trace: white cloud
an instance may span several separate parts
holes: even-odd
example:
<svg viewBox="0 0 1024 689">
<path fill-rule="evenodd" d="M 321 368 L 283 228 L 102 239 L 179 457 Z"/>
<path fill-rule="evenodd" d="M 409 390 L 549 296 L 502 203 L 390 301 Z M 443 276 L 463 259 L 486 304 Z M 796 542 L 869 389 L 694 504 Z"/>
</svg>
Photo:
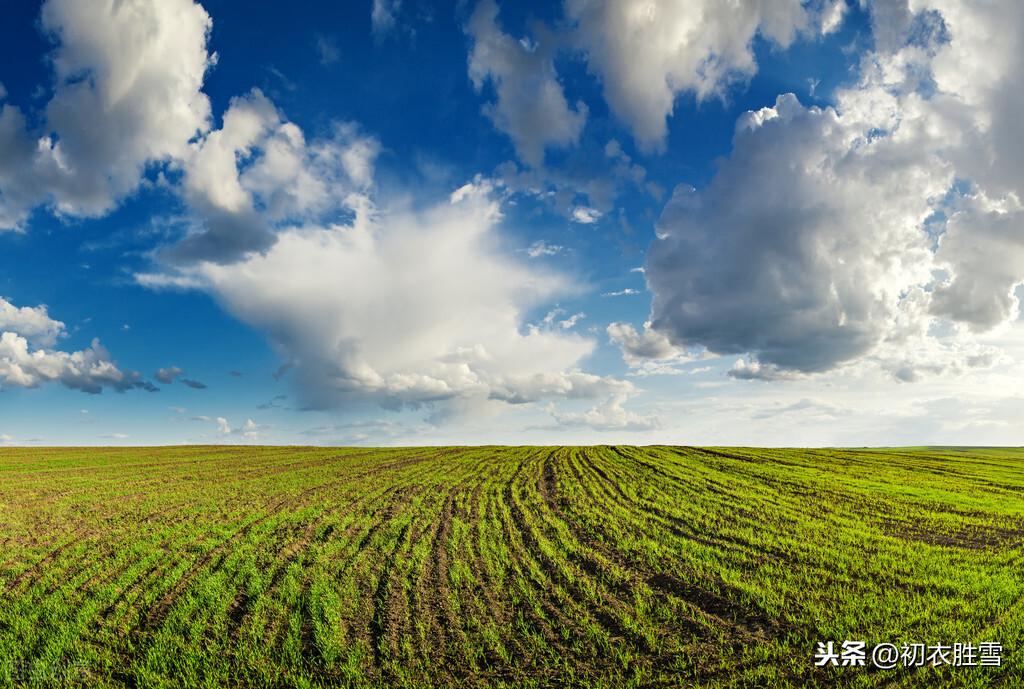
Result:
<svg viewBox="0 0 1024 689">
<path fill-rule="evenodd" d="M 50 59 L 55 77 L 54 91 L 37 129 L 28 129 L 26 115 L 18 108 L 6 103 L 0 111 L 0 228 L 18 228 L 34 206 L 49 204 L 61 215 L 99 217 L 139 186 L 145 166 L 182 157 L 191 138 L 208 127 L 211 107 L 201 88 L 206 70 L 214 61 L 205 48 L 212 21 L 201 6 L 189 0 L 167 0 L 159 3 L 106 0 L 49 0 L 42 6 L 41 25 L 58 43 Z"/>
<path fill-rule="evenodd" d="M 249 417 L 240 427 L 233 427 L 226 417 L 213 417 L 202 415 L 193 417 L 191 420 L 215 426 L 218 439 L 228 442 L 236 442 L 239 437 L 244 442 L 256 441 L 265 437 L 267 427 L 257 423 Z"/>
<path fill-rule="evenodd" d="M 596 209 L 584 206 L 578 206 L 573 209 L 571 216 L 571 219 L 575 222 L 582 224 L 592 224 L 597 222 L 601 218 L 602 213 Z"/>
<path fill-rule="evenodd" d="M 247 419 L 241 427 L 237 431 L 242 437 L 248 440 L 258 440 L 262 435 L 262 427 L 251 419 Z"/>
<path fill-rule="evenodd" d="M 501 31 L 497 24 L 498 7 L 494 0 L 480 0 L 466 28 L 474 43 L 469 59 L 469 76 L 478 91 L 487 83 L 491 83 L 497 95 L 497 102 L 486 105 L 484 111 L 496 127 L 512 139 L 519 157 L 524 162 L 535 167 L 543 164 L 545 148 L 566 147 L 578 141 L 587 117 L 587 107 L 580 101 L 573 109 L 567 101 L 555 70 L 553 60 L 553 38 L 542 34 L 537 43 L 520 41 Z"/>
<path fill-rule="evenodd" d="M 655 430 L 661 428 L 661 421 L 657 416 L 637 414 L 622 407 L 630 396 L 625 393 L 612 394 L 605 402 L 581 412 L 560 412 L 553 408 L 549 410 L 558 425 L 565 427 L 585 427 L 600 431 L 630 431 L 634 432 Z"/>
<path fill-rule="evenodd" d="M 158 382 L 165 384 L 171 384 L 176 379 L 185 374 L 184 370 L 176 366 L 170 366 L 172 367 L 160 368 L 155 372 L 154 377 Z"/>
<path fill-rule="evenodd" d="M 633 390 L 629 383 L 585 373 L 577 366 L 595 348 L 596 342 L 565 331 L 569 329 L 522 328 L 522 314 L 533 305 L 575 290 L 564 278 L 519 263 L 498 251 L 496 227 L 501 215 L 488 183 L 480 181 L 457 190 L 449 201 L 419 213 L 381 212 L 369 207 L 360 210 L 351 225 L 307 226 L 284 230 L 270 249 L 232 264 L 199 263 L 178 269 L 215 295 L 235 316 L 265 332 L 285 360 L 293 363 L 302 401 L 309 408 L 331 408 L 367 399 L 391 407 L 473 399 L 520 403 L 552 398 L 601 397 L 613 391 Z"/>
<path fill-rule="evenodd" d="M 648 360 L 667 360 L 676 358 L 682 353 L 681 349 L 672 344 L 664 334 L 651 330 L 649 323 L 645 323 L 642 335 L 631 324 L 615 322 L 610 324 L 607 328 L 607 334 L 612 342 L 620 347 L 625 363 L 632 367 L 638 366 Z"/>
<path fill-rule="evenodd" d="M 679 366 L 707 356 L 707 352 L 690 353 L 684 348 L 675 346 L 663 333 L 653 330 L 649 321 L 643 324 L 643 333 L 638 332 L 631 324 L 617 322 L 609 324 L 606 330 L 611 343 L 619 347 L 624 361 L 630 367 L 632 376 L 677 375 L 683 373 Z"/>
<path fill-rule="evenodd" d="M 0 296 L 0 331 L 11 331 L 19 334 L 33 344 L 44 347 L 52 347 L 60 337 L 65 336 L 65 326 L 63 322 L 51 319 L 45 305 L 34 307 L 17 307 Z"/>
<path fill-rule="evenodd" d="M 703 345 L 717 353 L 748 354 L 729 374 L 737 378 L 781 379 L 859 362 L 873 362 L 902 382 L 993 366 L 999 352 L 971 342 L 969 334 L 1007 325 L 1019 316 L 1016 288 L 1024 281 L 1024 167 L 1019 136 L 1009 134 L 1010 112 L 1019 123 L 1021 79 L 1014 57 L 1024 25 L 1024 13 L 1012 2 L 1003 11 L 946 0 L 914 3 L 898 22 L 884 19 L 875 6 L 878 51 L 863 57 L 860 82 L 837 93 L 834 108 L 805 108 L 791 95 L 780 96 L 774 107 L 748 113 L 738 122 L 732 152 L 705 190 L 679 185 L 658 224 L 658 237 L 649 254 L 646 274 L 653 296 L 652 326 L 678 346 Z"/>
<path fill-rule="evenodd" d="M 373 0 L 371 12 L 371 23 L 373 32 L 378 35 L 383 35 L 392 29 L 395 25 L 396 17 L 401 6 L 401 0 Z"/>
<path fill-rule="evenodd" d="M 941 28 L 930 29 L 946 38 L 933 48 L 925 67 L 939 93 L 926 103 L 934 127 L 946 138 L 943 152 L 956 167 L 958 178 L 970 181 L 974 188 L 952 206 L 937 258 L 951 273 L 949 281 L 937 287 L 933 312 L 963 322 L 978 332 L 1017 319 L 1019 304 L 1013 293 L 1024 280 L 1024 141 L 1019 130 L 1024 110 L 1024 78 L 1019 57 L 1024 47 L 1024 4 L 1010 0 L 982 4 L 957 0 L 936 0 L 912 3 L 915 23 L 929 25 L 935 12 L 941 13 Z"/>
<path fill-rule="evenodd" d="M 794 380 L 799 374 L 770 363 L 764 364 L 757 360 L 743 359 L 737 359 L 727 373 L 731 377 L 740 380 L 752 380 L 769 381 Z"/>
<path fill-rule="evenodd" d="M 168 289 L 181 290 L 200 289 L 204 284 L 197 278 L 192 276 L 159 272 L 152 272 L 150 273 L 137 273 L 134 277 L 135 281 L 142 286 L 157 290 Z"/>
<path fill-rule="evenodd" d="M 932 306 L 932 312 L 966 324 L 975 331 L 985 331 L 1017 317 L 1020 305 L 1014 290 L 1024 282 L 1024 209 L 1016 199 L 1011 197 L 1011 208 L 1000 207 L 979 195 L 967 199 L 950 217 L 936 258 L 951 268 L 953 275 L 951 279 L 936 286 Z"/>
<path fill-rule="evenodd" d="M 600 78 L 610 109 L 631 128 L 638 143 L 647 150 L 662 148 L 667 131 L 666 118 L 672 114 L 676 97 L 683 92 L 692 92 L 698 101 L 722 94 L 726 86 L 754 75 L 757 67 L 750 43 L 758 33 L 779 46 L 788 46 L 800 31 L 816 29 L 823 22 L 799 0 L 745 0 L 729 3 L 712 0 L 691 0 L 684 3 L 671 0 L 623 0 L 615 3 L 598 0 L 565 0 L 565 13 L 575 27 L 573 40 L 585 54 L 590 70 Z M 826 15 L 830 30 L 838 23 L 835 7 L 842 2 L 828 2 Z"/>
<path fill-rule="evenodd" d="M 886 338 L 897 337 L 920 310 L 921 289 L 931 278 L 931 252 L 921 223 L 933 212 L 931 201 L 943 194 L 953 180 L 951 167 L 921 146 L 922 128 L 909 115 L 897 120 L 882 107 L 864 114 L 856 100 L 848 110 L 805 108 L 791 95 L 784 95 L 772 107 L 749 113 L 739 122 L 732 153 L 709 186 L 700 192 L 686 186 L 678 187 L 658 222 L 658 238 L 649 252 L 646 276 L 653 295 L 652 325 L 680 346 L 702 345 L 720 354 L 754 352 L 761 363 L 803 372 L 823 371 L 868 352 Z"/>
<path fill-rule="evenodd" d="M 600 296 L 607 298 L 611 298 L 623 296 L 629 296 L 636 295 L 642 293 L 638 290 L 633 288 L 625 288 L 625 289 L 616 291 L 612 291 L 604 293 Z"/>
<path fill-rule="evenodd" d="M 154 389 L 151 384 L 141 379 L 138 373 L 123 373 L 113 362 L 108 351 L 95 338 L 87 349 L 71 353 L 57 350 L 31 349 L 27 340 L 16 333 L 5 330 L 0 336 L 0 388 L 22 387 L 33 388 L 45 383 L 57 383 L 69 388 L 93 394 L 99 393 L 106 387 L 120 392 L 134 388 Z"/>
<path fill-rule="evenodd" d="M 559 245 L 550 244 L 543 240 L 539 240 L 532 243 L 526 250 L 526 252 L 530 258 L 536 258 L 544 256 L 551 256 L 560 254 L 566 252 L 565 248 Z"/>
<path fill-rule="evenodd" d="M 136 372 L 124 373 L 113 362 L 108 351 L 95 338 L 87 349 L 70 352 L 51 349 L 59 339 L 66 336 L 63 322 L 51 319 L 45 306 L 20 308 L 0 297 L 0 389 L 16 387 L 33 388 L 45 383 L 55 382 L 69 388 L 91 393 L 99 393 L 105 388 L 123 391 L 134 388 L 156 390 Z"/>
<path fill-rule="evenodd" d="M 564 309 L 556 308 L 546 314 L 541 323 L 542 327 L 551 328 L 556 326 L 562 329 L 567 330 L 573 328 L 581 320 L 586 317 L 585 313 L 580 312 L 570 315 L 566 318 L 562 319 L 559 317 L 568 315 Z"/>
<path fill-rule="evenodd" d="M 164 251 L 164 258 L 182 263 L 196 260 L 233 261 L 252 251 L 264 250 L 274 243 L 277 226 L 297 221 L 307 221 L 329 212 L 361 203 L 362 195 L 372 183 L 373 165 L 380 148 L 375 139 L 361 135 L 353 123 L 335 123 L 331 137 L 307 142 L 300 128 L 284 119 L 272 102 L 256 89 L 245 96 L 233 99 L 220 127 L 192 145 L 184 160 L 183 196 L 195 212 L 197 223 L 193 231 L 176 245 Z"/>
</svg>

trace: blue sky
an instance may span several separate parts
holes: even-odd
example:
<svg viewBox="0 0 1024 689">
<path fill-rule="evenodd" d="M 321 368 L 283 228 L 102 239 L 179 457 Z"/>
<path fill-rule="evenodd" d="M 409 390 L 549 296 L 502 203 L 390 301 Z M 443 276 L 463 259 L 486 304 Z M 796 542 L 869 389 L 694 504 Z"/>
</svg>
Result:
<svg viewBox="0 0 1024 689">
<path fill-rule="evenodd" d="M 1024 274 L 1024 150 L 1020 148 L 1018 46 L 1024 14 L 1016 4 L 981 9 L 955 0 L 848 2 L 833 0 L 716 3 L 567 0 L 563 3 L 423 2 L 309 3 L 285 12 L 278 3 L 168 0 L 164 3 L 52 0 L 5 7 L 0 32 L 0 442 L 7 444 L 130 444 L 212 442 L 347 444 L 642 442 L 815 445 L 819 444 L 1020 443 L 1022 335 L 1018 301 Z"/>
</svg>

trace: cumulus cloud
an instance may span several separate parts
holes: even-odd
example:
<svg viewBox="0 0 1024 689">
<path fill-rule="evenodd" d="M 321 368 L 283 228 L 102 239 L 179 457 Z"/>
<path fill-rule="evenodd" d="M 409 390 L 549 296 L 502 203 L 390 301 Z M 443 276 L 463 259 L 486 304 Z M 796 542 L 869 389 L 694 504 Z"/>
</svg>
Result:
<svg viewBox="0 0 1024 689">
<path fill-rule="evenodd" d="M 89 347 L 83 350 L 72 352 L 31 348 L 27 339 L 13 332 L 5 331 L 0 336 L 0 389 L 16 387 L 33 388 L 45 383 L 57 383 L 65 387 L 92 394 L 99 394 L 105 387 L 120 392 L 136 388 L 155 391 L 154 387 L 135 372 L 129 373 L 122 372 L 111 359 L 110 354 L 95 338 Z"/>
<path fill-rule="evenodd" d="M 183 196 L 195 213 L 196 225 L 188 236 L 162 253 L 165 260 L 184 263 L 200 260 L 230 262 L 250 252 L 264 250 L 273 244 L 279 225 L 306 220 L 359 203 L 363 192 L 372 184 L 373 164 L 380 147 L 375 139 L 361 135 L 352 123 L 335 123 L 331 137 L 307 142 L 301 128 L 288 121 L 260 91 L 255 90 L 244 96 L 233 99 L 221 126 L 190 146 L 184 160 Z"/>
<path fill-rule="evenodd" d="M 0 298 L 0 389 L 17 387 L 33 388 L 46 383 L 54 383 L 95 395 L 106 387 L 121 392 L 135 388 L 156 391 L 155 387 L 136 372 L 122 372 L 113 361 L 109 353 L 95 338 L 85 350 L 70 352 L 52 349 L 58 339 L 66 336 L 63 323 L 50 317 L 45 306 L 19 308 L 5 299 Z"/>
<path fill-rule="evenodd" d="M 217 435 L 226 440 L 233 438 L 240 438 L 244 441 L 255 441 L 264 437 L 267 427 L 257 423 L 252 419 L 247 419 L 240 427 L 233 427 L 226 417 L 213 417 L 202 415 L 193 417 L 190 420 L 215 426 Z"/>
<path fill-rule="evenodd" d="M 601 217 L 602 213 L 596 209 L 584 206 L 577 206 L 572 210 L 571 218 L 574 222 L 582 224 L 592 224 L 597 222 Z"/>
<path fill-rule="evenodd" d="M 367 399 L 389 407 L 470 400 L 498 400 L 515 404 L 554 398 L 604 397 L 614 391 L 632 390 L 629 383 L 580 371 L 579 362 L 594 350 L 595 341 L 568 332 L 569 328 L 523 327 L 523 313 L 534 305 L 574 290 L 563 277 L 521 264 L 498 250 L 497 225 L 502 215 L 489 183 L 480 180 L 456 190 L 449 201 L 420 212 L 385 212 L 368 207 L 357 212 L 352 224 L 296 227 L 283 231 L 270 249 L 229 265 L 205 261 L 178 269 L 216 296 L 232 314 L 267 333 L 284 360 L 292 364 L 302 403 L 309 408 L 336 408 Z"/>
<path fill-rule="evenodd" d="M 210 104 L 201 90 L 204 74 L 214 60 L 205 47 L 212 22 L 203 8 L 190 0 L 169 0 L 159 3 L 107 0 L 47 0 L 42 8 L 40 25 L 58 44 L 50 58 L 54 73 L 53 95 L 42 113 L 28 117 L 17 107 L 6 103 L 0 111 L 0 228 L 19 228 L 33 207 L 48 203 L 61 215 L 92 217 L 104 214 L 137 188 L 147 165 L 181 158 L 190 140 L 209 126 Z"/>
<path fill-rule="evenodd" d="M 1010 208 L 993 204 L 983 197 L 969 198 L 949 219 L 937 256 L 938 260 L 951 268 L 953 275 L 951 279 L 936 286 L 932 306 L 932 312 L 966 324 L 974 331 L 985 331 L 1016 317 L 1020 306 L 1015 290 L 1024 280 L 1024 210 L 1014 198 Z"/>
<path fill-rule="evenodd" d="M 688 351 L 684 348 L 676 346 L 662 333 L 652 329 L 650 322 L 644 322 L 642 332 L 638 332 L 635 327 L 627 323 L 613 322 L 606 329 L 610 342 L 619 347 L 623 360 L 629 367 L 631 376 L 678 375 L 684 372 L 679 366 L 710 356 L 706 351 Z"/>
<path fill-rule="evenodd" d="M 65 326 L 63 322 L 52 319 L 49 315 L 45 305 L 34 307 L 18 307 L 0 296 L 0 331 L 9 331 L 17 333 L 33 344 L 43 347 L 51 347 L 56 344 L 57 340 L 65 334 Z"/>
<path fill-rule="evenodd" d="M 184 370 L 175 366 L 160 368 L 154 374 L 154 378 L 159 382 L 163 384 L 170 384 L 174 382 L 174 380 L 184 374 Z"/>
<path fill-rule="evenodd" d="M 722 94 L 726 86 L 754 75 L 757 68 L 751 44 L 758 34 L 777 45 L 787 47 L 801 31 L 833 29 L 838 23 L 842 2 L 817 3 L 813 9 L 800 0 L 747 0 L 727 4 L 716 0 L 693 0 L 683 3 L 666 0 L 625 0 L 619 3 L 596 0 L 565 0 L 565 14 L 574 26 L 573 41 L 584 52 L 590 71 L 600 78 L 610 109 L 630 127 L 638 143 L 647 150 L 662 148 L 667 131 L 666 119 L 672 114 L 678 93 L 691 92 L 698 101 Z"/>
<path fill-rule="evenodd" d="M 745 114 L 738 122 L 732 152 L 702 191 L 681 184 L 661 215 L 645 271 L 653 296 L 652 327 L 678 346 L 702 345 L 719 354 L 749 354 L 729 372 L 734 378 L 774 380 L 829 370 L 853 361 L 874 361 L 900 380 L 990 366 L 995 354 L 966 340 L 964 330 L 981 332 L 1016 319 L 1020 310 L 1015 291 L 1024 280 L 1024 239 L 1020 200 L 1024 191 L 1024 168 L 1015 152 L 1020 140 L 1001 127 L 1004 100 L 1019 92 L 1020 76 L 1010 55 L 1018 44 L 1024 13 L 1006 6 L 1006 12 L 952 0 L 916 3 L 898 23 L 875 19 L 877 50 L 862 59 L 860 82 L 837 93 L 834 107 L 804 108 L 791 93 L 779 97 L 774 106 Z"/>
<path fill-rule="evenodd" d="M 652 325 L 679 346 L 702 345 L 719 354 L 753 352 L 763 364 L 804 372 L 823 371 L 862 355 L 895 331 L 918 304 L 919 287 L 930 280 L 930 249 L 921 225 L 932 212 L 931 200 L 943 194 L 953 180 L 950 166 L 921 148 L 920 128 L 908 117 L 895 122 L 860 112 L 803 107 L 793 95 L 783 95 L 774 107 L 747 114 L 738 125 L 733 152 L 706 190 L 678 187 L 657 224 L 658 237 L 649 253 L 646 275 L 653 294 Z"/>
<path fill-rule="evenodd" d="M 652 360 L 659 361 L 674 359 L 680 356 L 684 351 L 672 344 L 668 338 L 662 333 L 652 330 L 649 323 L 645 323 L 643 333 L 638 333 L 634 326 L 626 323 L 614 322 L 607 327 L 607 333 L 612 343 L 620 347 L 625 363 L 632 367 L 640 366 L 644 362 Z"/>
<path fill-rule="evenodd" d="M 947 282 L 937 287 L 933 309 L 935 313 L 966 323 L 972 330 L 982 331 L 1018 318 L 1019 304 L 1013 292 L 1024 280 L 1024 139 L 1019 132 L 1024 105 L 1024 75 L 1018 58 L 1024 48 L 1024 5 L 1010 1 L 981 4 L 951 0 L 936 0 L 915 4 L 917 24 L 938 14 L 943 40 L 934 47 L 925 67 L 939 93 L 928 102 L 934 123 L 948 139 L 944 152 L 956 166 L 958 177 L 971 183 L 973 188 L 948 211 L 950 217 L 940 241 L 938 260 L 951 272 Z"/>
<path fill-rule="evenodd" d="M 622 405 L 628 400 L 630 395 L 625 393 L 618 393 L 610 396 L 603 402 L 582 412 L 560 412 L 552 407 L 549 411 L 559 426 L 566 427 L 585 427 L 601 431 L 631 431 L 635 432 L 661 429 L 661 421 L 657 416 L 640 414 L 628 410 Z"/>
<path fill-rule="evenodd" d="M 537 41 L 516 39 L 502 31 L 497 24 L 498 8 L 494 0 L 480 0 L 465 29 L 474 41 L 469 58 L 469 76 L 476 89 L 481 90 L 488 81 L 496 93 L 497 101 L 486 105 L 484 111 L 496 127 L 512 139 L 519 157 L 524 162 L 535 167 L 543 164 L 545 148 L 564 147 L 577 143 L 587 118 L 587 106 L 580 101 L 573 107 L 568 103 L 554 67 L 554 39 L 542 30 Z"/>
</svg>

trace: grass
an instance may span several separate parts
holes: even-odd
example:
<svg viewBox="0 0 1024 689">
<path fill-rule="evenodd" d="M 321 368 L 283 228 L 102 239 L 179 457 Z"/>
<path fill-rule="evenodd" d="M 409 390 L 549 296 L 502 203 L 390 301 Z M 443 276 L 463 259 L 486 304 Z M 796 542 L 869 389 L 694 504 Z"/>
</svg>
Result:
<svg viewBox="0 0 1024 689">
<path fill-rule="evenodd" d="M 1024 676 L 1024 452 L 1004 449 L 788 450 L 649 447 L 343 449 L 180 447 L 176 448 L 0 449 L 0 686 L 590 687 L 1021 686 Z M 900 669 L 816 668 L 811 657 L 818 640 L 905 643 L 1002 642 L 1002 667 Z"/>
</svg>

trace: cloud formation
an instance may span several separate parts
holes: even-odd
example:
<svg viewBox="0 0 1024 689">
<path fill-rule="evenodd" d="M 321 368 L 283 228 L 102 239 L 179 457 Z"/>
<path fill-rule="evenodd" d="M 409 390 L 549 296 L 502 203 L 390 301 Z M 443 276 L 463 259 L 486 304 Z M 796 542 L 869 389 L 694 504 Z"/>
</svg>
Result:
<svg viewBox="0 0 1024 689">
<path fill-rule="evenodd" d="M 523 328 L 523 315 L 532 306 L 573 290 L 564 278 L 518 262 L 499 250 L 496 234 L 501 213 L 489 182 L 480 180 L 458 189 L 448 201 L 419 212 L 380 211 L 368 205 L 359 211 L 350 225 L 310 225 L 284 230 L 270 249 L 229 265 L 204 261 L 179 269 L 181 275 L 214 294 L 233 315 L 265 332 L 284 359 L 292 364 L 302 403 L 310 408 L 333 408 L 368 400 L 392 408 L 472 399 L 524 403 L 545 399 L 601 397 L 613 391 L 632 391 L 630 384 L 580 371 L 579 365 L 597 343 L 568 331 L 576 321 Z"/>
<path fill-rule="evenodd" d="M 44 347 L 51 347 L 56 344 L 57 340 L 65 334 L 65 323 L 50 318 L 46 305 L 35 307 L 18 307 L 0 296 L 0 331 L 11 331 L 17 333 L 33 344 Z"/>
<path fill-rule="evenodd" d="M 728 4 L 715 0 L 690 0 L 684 3 L 667 0 L 624 0 L 616 3 L 597 0 L 565 0 L 565 14 L 574 27 L 571 40 L 585 54 L 589 70 L 600 78 L 609 108 L 630 127 L 638 145 L 647 150 L 661 150 L 667 133 L 667 122 L 679 93 L 692 93 L 698 101 L 721 95 L 729 85 L 752 77 L 757 67 L 751 44 L 757 34 L 781 47 L 787 47 L 801 31 L 828 31 L 836 26 L 845 4 L 840 0 L 814 5 L 797 0 L 745 0 Z"/>
<path fill-rule="evenodd" d="M 172 384 L 175 380 L 179 380 L 184 385 L 193 389 L 204 389 L 208 386 L 197 380 L 185 378 L 185 371 L 181 368 L 176 366 L 172 366 L 158 369 L 154 374 L 154 378 L 159 382 L 166 385 Z"/>
<path fill-rule="evenodd" d="M 581 102 L 570 107 L 554 67 L 554 38 L 545 30 L 540 30 L 537 42 L 527 39 L 517 40 L 502 31 L 497 25 L 498 7 L 494 0 L 480 0 L 465 30 L 473 38 L 473 47 L 469 57 L 469 76 L 478 92 L 489 82 L 493 87 L 498 100 L 485 106 L 484 111 L 496 127 L 512 139 L 519 157 L 524 162 L 535 167 L 543 165 L 545 148 L 566 147 L 578 141 L 587 117 L 587 106 Z"/>
<path fill-rule="evenodd" d="M 1001 103 L 1020 91 L 1021 76 L 1008 56 L 1018 44 L 1023 12 L 1007 7 L 1005 14 L 953 0 L 918 4 L 895 31 L 891 22 L 876 22 L 886 33 L 876 36 L 877 50 L 863 58 L 860 83 L 838 92 L 834 108 L 805 107 L 791 94 L 780 95 L 774 106 L 745 114 L 737 124 L 732 151 L 706 189 L 679 185 L 657 224 L 658 238 L 649 251 L 646 274 L 653 295 L 652 327 L 680 347 L 699 345 L 721 354 L 751 354 L 729 373 L 738 378 L 778 379 L 833 369 L 848 362 L 873 359 L 900 380 L 914 380 L 923 374 L 991 365 L 993 353 L 964 339 L 964 330 L 983 332 L 1018 318 L 1017 287 L 1024 281 L 1023 158 L 1014 154 L 1020 142 L 1005 129 Z"/>
<path fill-rule="evenodd" d="M 630 397 L 629 393 L 621 392 L 610 396 L 603 402 L 582 412 L 560 412 L 551 407 L 550 412 L 558 425 L 564 427 L 584 427 L 600 431 L 622 431 L 635 432 L 661 429 L 661 421 L 657 416 L 640 414 L 627 410 L 623 405 Z"/>
<path fill-rule="evenodd" d="M 0 229 L 19 229 L 32 209 L 46 203 L 61 215 L 81 217 L 102 216 L 139 186 L 146 167 L 183 157 L 190 139 L 209 127 L 210 104 L 201 89 L 205 73 L 215 60 L 205 48 L 212 21 L 202 7 L 191 0 L 168 0 L 156 3 L 133 0 L 48 0 L 42 7 L 40 25 L 58 44 L 50 58 L 54 74 L 53 94 L 42 113 L 27 116 L 20 108 L 6 103 L 0 110 Z M 40 126 L 28 124 L 38 118 Z"/>
<path fill-rule="evenodd" d="M 301 128 L 288 121 L 258 89 L 244 96 L 233 99 L 220 127 L 191 145 L 183 163 L 184 176 L 182 194 L 193 212 L 196 225 L 186 237 L 162 253 L 165 260 L 181 263 L 203 260 L 226 262 L 237 260 L 249 252 L 265 250 L 275 242 L 276 230 L 283 224 L 306 221 L 339 209 L 349 208 L 372 183 L 374 162 L 380 147 L 374 138 L 361 135 L 353 123 L 335 123 L 330 137 L 307 142 Z"/>
<path fill-rule="evenodd" d="M 866 353 L 895 327 L 906 309 L 915 307 L 914 289 L 930 280 L 928 243 L 920 225 L 932 213 L 929 200 L 942 194 L 952 180 L 950 168 L 934 156 L 920 154 L 912 123 L 905 122 L 889 136 L 869 138 L 871 128 L 893 128 L 897 123 L 859 120 L 858 113 L 803 107 L 792 94 L 780 96 L 775 106 L 747 115 L 738 125 L 732 153 L 706 190 L 678 187 L 657 224 L 658 236 L 649 253 L 646 276 L 653 294 L 652 325 L 680 346 L 702 345 L 722 355 L 755 352 L 761 362 L 804 372 L 822 371 Z"/>
<path fill-rule="evenodd" d="M 109 352 L 95 338 L 87 349 L 72 352 L 50 349 L 58 338 L 65 336 L 63 323 L 50 319 L 44 306 L 19 308 L 0 298 L 0 390 L 14 387 L 33 388 L 46 383 L 56 383 L 68 388 L 96 395 L 106 388 L 121 392 L 136 388 L 155 391 L 155 387 L 136 372 L 127 373 L 120 370 L 112 360 Z"/>
<path fill-rule="evenodd" d="M 551 244 L 544 240 L 537 240 L 530 245 L 525 251 L 530 258 L 535 258 L 558 255 L 563 253 L 567 250 L 563 246 Z"/>
<path fill-rule="evenodd" d="M 232 438 L 241 438 L 241 442 L 253 442 L 262 439 L 265 434 L 266 427 L 257 423 L 249 417 L 240 427 L 233 427 L 225 417 L 212 417 L 203 415 L 194 417 L 190 420 L 215 425 L 218 439 L 228 441 Z"/>
<path fill-rule="evenodd" d="M 160 368 L 154 374 L 154 378 L 159 382 L 163 384 L 170 384 L 174 382 L 174 380 L 184 374 L 184 370 L 176 366 L 170 366 L 172 367 Z"/>
<path fill-rule="evenodd" d="M 648 361 L 664 361 L 674 359 L 680 356 L 683 352 L 677 347 L 662 333 L 652 330 L 649 323 L 645 323 L 643 333 L 638 333 L 634 326 L 626 323 L 614 322 L 607 327 L 607 333 L 611 342 L 620 347 L 625 363 L 632 367 L 636 367 Z"/>
</svg>

